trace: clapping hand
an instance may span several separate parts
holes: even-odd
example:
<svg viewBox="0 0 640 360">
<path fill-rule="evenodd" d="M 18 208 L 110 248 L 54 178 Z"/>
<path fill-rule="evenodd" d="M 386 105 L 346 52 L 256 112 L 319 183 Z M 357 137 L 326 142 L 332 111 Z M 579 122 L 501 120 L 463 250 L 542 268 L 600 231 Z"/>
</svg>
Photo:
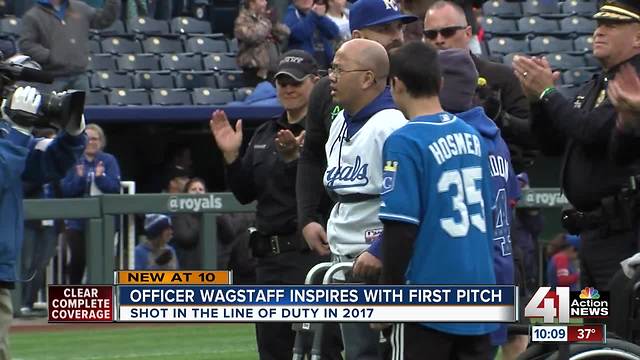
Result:
<svg viewBox="0 0 640 360">
<path fill-rule="evenodd" d="M 209 123 L 212 134 L 217 145 L 222 152 L 226 163 L 229 164 L 235 161 L 239 155 L 239 150 L 241 146 L 243 137 L 242 126 L 242 120 L 238 120 L 235 125 L 235 129 L 231 127 L 227 117 L 223 110 L 217 110 L 213 112 Z"/>
<path fill-rule="evenodd" d="M 623 64 L 613 80 L 609 81 L 607 90 L 609 99 L 616 109 L 618 113 L 617 127 L 622 130 L 640 130 L 640 78 L 634 67 L 630 64 Z"/>
<path fill-rule="evenodd" d="M 276 146 L 277 151 L 280 153 L 286 163 L 297 160 L 300 154 L 300 150 L 304 143 L 305 131 L 303 130 L 296 138 L 290 130 L 280 130 L 277 134 L 274 141 Z"/>
</svg>

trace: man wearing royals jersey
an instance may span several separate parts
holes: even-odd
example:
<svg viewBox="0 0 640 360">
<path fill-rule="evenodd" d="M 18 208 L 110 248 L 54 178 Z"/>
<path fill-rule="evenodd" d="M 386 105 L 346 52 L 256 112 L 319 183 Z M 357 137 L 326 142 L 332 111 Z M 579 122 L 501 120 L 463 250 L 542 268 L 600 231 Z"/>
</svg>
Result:
<svg viewBox="0 0 640 360">
<path fill-rule="evenodd" d="M 441 74 L 436 50 L 428 45 L 412 42 L 390 53 L 390 75 L 393 98 L 399 109 L 410 119 L 409 123 L 389 136 L 384 144 L 383 155 L 384 162 L 382 199 L 379 216 L 384 225 L 382 281 L 387 284 L 495 284 L 492 253 L 493 231 L 491 208 L 493 202 L 487 148 L 479 133 L 464 121 L 442 109 L 438 96 L 441 85 Z M 489 334 L 497 329 L 497 325 L 482 323 L 407 323 L 393 325 L 391 340 L 393 359 L 423 359 L 428 352 L 428 359 L 490 359 L 491 349 Z"/>
<path fill-rule="evenodd" d="M 406 124 L 406 120 L 401 112 L 396 109 L 386 84 L 389 67 L 388 57 L 384 47 L 377 42 L 363 39 L 353 39 L 343 44 L 336 53 L 329 73 L 331 92 L 335 102 L 341 104 L 344 108 L 332 123 L 326 147 L 327 167 L 323 179 L 327 191 L 336 203 L 331 212 L 327 226 L 328 243 L 335 261 L 354 261 L 353 274 L 360 278 L 377 280 L 381 265 L 379 250 L 382 224 L 378 218 L 379 196 L 382 186 L 381 159 L 383 143 L 389 134 Z M 346 359 L 379 359 L 377 347 L 379 336 L 364 323 L 341 323 L 345 349 Z"/>
</svg>

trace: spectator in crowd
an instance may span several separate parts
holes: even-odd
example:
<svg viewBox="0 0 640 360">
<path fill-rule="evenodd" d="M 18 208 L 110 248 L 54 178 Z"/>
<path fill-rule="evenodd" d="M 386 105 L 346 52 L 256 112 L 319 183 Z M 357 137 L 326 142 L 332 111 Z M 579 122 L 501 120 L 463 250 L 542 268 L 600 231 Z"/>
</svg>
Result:
<svg viewBox="0 0 640 360">
<path fill-rule="evenodd" d="M 0 210 L 2 217 L 0 221 L 0 240 L 2 248 L 0 255 L 0 359 L 10 359 L 8 340 L 13 311 L 11 290 L 21 278 L 17 276 L 18 272 L 19 259 L 23 238 L 23 181 L 42 184 L 62 178 L 67 169 L 71 168 L 81 154 L 86 141 L 84 134 L 84 120 L 81 116 L 71 120 L 58 137 L 52 140 L 44 139 L 34 139 L 31 135 L 31 122 L 25 122 L 19 112 L 32 116 L 36 115 L 42 104 L 42 96 L 33 87 L 18 87 L 2 110 L 3 119 L 0 123 L 0 155 L 3 164 L 0 169 Z"/>
<path fill-rule="evenodd" d="M 172 194 L 183 193 L 186 185 L 189 180 L 190 173 L 181 168 L 176 166 L 171 169 L 167 171 L 165 187 L 165 191 Z"/>
<path fill-rule="evenodd" d="M 318 63 L 320 68 L 326 69 L 332 61 L 334 54 L 334 42 L 339 39 L 339 30 L 337 25 L 326 16 L 326 3 L 318 2 L 314 2 L 314 0 L 292 0 L 292 4 L 288 8 L 284 21 L 291 31 L 289 38 L 289 49 L 300 49 L 312 54 Z"/>
<path fill-rule="evenodd" d="M 172 221 L 174 233 L 171 243 L 176 252 L 181 269 L 188 270 L 196 270 L 201 268 L 200 253 L 198 250 L 198 246 L 200 238 L 201 214 L 183 213 L 172 216 Z M 204 180 L 196 177 L 187 181 L 184 188 L 184 192 L 190 194 L 201 194 L 206 193 L 206 188 Z"/>
<path fill-rule="evenodd" d="M 312 92 L 309 102 L 310 109 L 307 124 L 305 139 L 299 163 L 296 188 L 298 204 L 299 225 L 302 229 L 303 236 L 311 249 L 322 255 L 329 255 L 330 251 L 326 236 L 325 223 L 331 208 L 331 203 L 324 188 L 323 179 L 326 168 L 326 154 L 325 149 L 331 124 L 342 109 L 342 105 L 337 102 L 332 98 L 330 77 L 328 76 L 319 80 Z M 393 48 L 399 46 L 404 42 L 403 31 L 405 24 L 415 22 L 417 17 L 403 14 L 393 0 L 386 2 L 378 0 L 359 0 L 350 8 L 349 19 L 353 38 L 361 38 L 374 41 L 382 45 L 388 51 Z"/>
<path fill-rule="evenodd" d="M 383 158 L 385 183 L 381 193 L 379 216 L 384 225 L 382 247 L 382 284 L 495 284 L 491 205 L 494 201 L 487 145 L 476 130 L 454 115 L 443 111 L 438 97 L 441 86 L 441 77 L 437 50 L 420 42 L 412 42 L 390 53 L 390 75 L 393 99 L 410 122 L 389 136 L 384 143 Z M 445 359 L 490 359 L 492 351 L 489 334 L 498 328 L 497 324 L 481 323 L 401 323 L 393 325 L 391 337 L 400 341 L 392 341 L 392 358 L 415 359 Z M 468 137 L 478 146 L 444 156 L 437 145 L 453 134 Z M 472 179 L 471 185 L 462 185 L 461 176 Z M 472 193 L 475 200 L 469 200 Z"/>
<path fill-rule="evenodd" d="M 216 217 L 218 234 L 218 263 L 217 269 L 225 269 L 234 271 L 234 284 L 256 284 L 256 272 L 257 260 L 251 253 L 248 228 L 255 226 L 255 213 L 232 213 L 230 214 L 223 214 Z"/>
<path fill-rule="evenodd" d="M 147 214 L 145 217 L 144 228 L 147 240 L 136 246 L 135 251 L 135 270 L 176 270 L 180 268 L 178 260 L 174 249 L 168 244 L 173 236 L 173 230 L 171 220 L 168 216 L 161 214 Z"/>
<path fill-rule="evenodd" d="M 380 241 L 382 237 L 382 225 L 377 215 L 380 201 L 379 195 L 382 188 L 382 175 L 378 170 L 382 168 L 381 152 L 384 141 L 392 132 L 406 124 L 406 120 L 401 112 L 397 110 L 386 84 L 389 67 L 388 57 L 384 47 L 376 42 L 364 39 L 353 39 L 346 42 L 338 49 L 329 73 L 334 101 L 345 107 L 332 123 L 326 148 L 327 169 L 323 178 L 327 193 L 335 202 L 327 223 L 327 237 L 333 259 L 337 262 L 353 262 L 353 274 L 356 280 L 377 283 L 381 265 L 380 254 Z M 378 343 L 380 336 L 363 323 L 341 323 L 347 359 L 378 359 Z"/>
<path fill-rule="evenodd" d="M 570 233 L 581 236 L 580 263 L 581 284 L 607 291 L 611 279 L 620 268 L 620 262 L 638 252 L 637 238 L 640 214 L 624 192 L 629 185 L 630 176 L 637 174 L 637 166 L 624 166 L 610 160 L 609 153 L 614 147 L 613 138 L 619 114 L 607 96 L 608 79 L 616 78 L 623 64 L 629 64 L 637 68 L 640 64 L 640 3 L 636 1 L 613 1 L 605 1 L 593 17 L 598 22 L 593 37 L 593 55 L 602 65 L 602 71 L 578 91 L 575 99 L 567 99 L 553 85 L 559 74 L 554 74 L 548 61 L 544 58 L 531 57 L 520 55 L 514 57 L 513 68 L 532 106 L 532 128 L 543 151 L 548 155 L 565 155 L 561 171 L 561 186 L 567 198 L 576 209 L 563 212 L 563 224 Z"/>
<path fill-rule="evenodd" d="M 89 46 L 88 39 L 90 28 L 105 28 L 111 25 L 118 15 L 121 0 L 106 0 L 105 5 L 102 9 L 96 9 L 79 0 L 40 0 L 22 17 L 22 25 L 21 34 L 18 44 L 21 52 L 28 55 L 42 66 L 43 70 L 49 73 L 56 78 L 48 90 L 59 91 L 70 89 L 77 89 L 84 90 L 89 88 L 88 79 L 85 73 L 88 63 Z"/>
<path fill-rule="evenodd" d="M 549 260 L 547 267 L 547 284 L 552 287 L 561 286 L 569 286 L 571 291 L 576 291 L 580 290 L 579 277 L 579 272 L 576 267 L 575 263 L 578 257 L 578 252 L 580 245 L 580 239 L 577 235 L 561 234 L 551 241 L 550 247 Z"/>
<path fill-rule="evenodd" d="M 522 253 L 522 257 L 525 282 L 523 288 L 525 291 L 525 296 L 529 294 L 533 294 L 540 285 L 539 270 L 539 248 L 538 239 L 543 229 L 543 217 L 539 208 L 516 208 L 514 220 L 512 227 L 512 238 L 513 246 L 519 249 Z M 528 174 L 523 172 L 517 175 L 519 185 L 522 190 L 530 188 Z"/>
<path fill-rule="evenodd" d="M 618 113 L 611 150 L 612 157 L 618 164 L 625 164 L 639 158 L 637 150 L 640 148 L 640 78 L 638 74 L 639 69 L 629 64 L 624 64 L 614 79 L 610 80 L 607 90 L 611 101 Z"/>
<path fill-rule="evenodd" d="M 337 26 L 339 30 L 339 36 L 340 40 L 349 40 L 351 37 L 351 31 L 349 25 L 349 10 L 346 6 L 347 2 L 346 0 L 328 0 L 327 5 L 327 17 L 333 21 Z"/>
<path fill-rule="evenodd" d="M 486 114 L 496 122 L 505 140 L 514 154 L 513 148 L 521 146 L 528 147 L 533 146 L 529 129 L 529 105 L 521 87 L 509 66 L 497 63 L 472 55 L 475 64 L 479 74 L 479 79 L 484 79 L 482 86 L 478 87 L 478 101 L 484 108 Z M 472 27 L 467 21 L 464 10 L 455 2 L 447 1 L 437 1 L 428 8 L 424 23 L 424 40 L 439 49 L 461 48 L 469 50 L 472 37 Z M 521 166 L 522 160 L 513 157 L 514 167 L 517 171 Z M 506 122 L 507 117 L 511 122 Z"/>
<path fill-rule="evenodd" d="M 159 19 L 170 19 L 174 12 L 174 4 L 177 0 L 123 0 L 126 4 L 126 17 L 129 19 L 140 17 L 149 17 Z"/>
<path fill-rule="evenodd" d="M 61 183 L 63 197 L 84 197 L 100 195 L 104 193 L 120 193 L 120 169 L 117 161 L 114 156 L 103 151 L 106 144 L 106 138 L 103 129 L 95 124 L 89 124 L 86 128 L 88 139 L 84 154 L 74 168 L 69 171 Z M 64 238 L 66 245 L 70 247 L 71 253 L 69 280 L 71 284 L 81 284 L 83 278 L 86 262 L 85 256 L 86 252 L 85 221 L 78 219 L 65 220 Z"/>
<path fill-rule="evenodd" d="M 404 30 L 404 39 L 406 42 L 423 40 L 423 27 L 425 15 L 428 8 L 434 1 L 432 0 L 399 0 L 400 8 L 407 13 L 416 16 L 417 21 L 407 24 Z"/>
<path fill-rule="evenodd" d="M 21 314 L 27 316 L 34 315 L 33 306 L 37 299 L 38 292 L 45 288 L 45 273 L 48 262 L 54 256 L 57 244 L 58 234 L 62 230 L 63 224 L 57 220 L 45 219 L 47 220 L 27 220 L 24 224 L 24 239 L 22 249 L 21 265 L 23 277 L 26 280 L 22 289 L 22 306 L 20 310 Z M 43 184 L 24 182 L 23 186 L 25 199 L 30 198 L 35 199 L 39 198 L 46 199 L 61 197 L 61 189 L 58 181 Z M 33 131 L 33 136 L 37 139 L 54 139 L 57 132 L 52 128 L 40 128 Z"/>
<path fill-rule="evenodd" d="M 445 111 L 453 113 L 477 130 L 485 141 L 487 148 L 492 186 L 494 196 L 493 201 L 489 204 L 493 210 L 493 255 L 496 283 L 500 285 L 524 285 L 516 283 L 511 238 L 511 229 L 513 209 L 520 197 L 520 190 L 511 161 L 511 157 L 507 146 L 494 122 L 484 113 L 484 109 L 479 106 L 474 107 L 473 103 L 478 74 L 470 54 L 467 50 L 454 48 L 439 51 L 439 63 L 442 74 L 443 83 L 439 93 L 440 103 Z M 491 333 L 491 342 L 497 354 L 498 347 L 503 346 L 503 358 L 511 360 L 516 358 L 518 354 L 526 349 L 527 341 L 526 337 L 519 342 L 523 345 L 513 352 L 508 342 L 506 324 L 501 324 L 498 331 Z"/>
<path fill-rule="evenodd" d="M 274 22 L 270 15 L 273 10 L 267 9 L 267 0 L 245 0 L 238 16 L 235 21 L 234 34 L 238 42 L 239 47 L 237 57 L 238 64 L 244 71 L 251 86 L 255 86 L 261 81 L 271 79 L 276 69 L 280 54 L 281 47 L 285 44 L 290 32 L 287 26 L 278 22 Z"/>
<path fill-rule="evenodd" d="M 235 197 L 244 204 L 257 200 L 256 226 L 250 239 L 253 256 L 257 258 L 256 279 L 258 284 L 281 285 L 303 284 L 307 272 L 322 259 L 309 250 L 302 239 L 297 226 L 295 190 L 297 160 L 304 137 L 304 125 L 307 114 L 309 94 L 318 78 L 318 65 L 311 55 L 301 50 L 291 50 L 284 54 L 279 63 L 275 78 L 278 96 L 285 110 L 281 117 L 264 123 L 256 129 L 246 148 L 244 155 L 240 156 L 243 134 L 242 121 L 238 120 L 233 129 L 222 109 L 215 111 L 210 122 L 211 131 L 218 147 L 222 152 L 226 166 L 229 186 Z M 295 336 L 290 323 L 256 323 L 256 335 L 260 359 L 291 359 Z M 340 357 L 340 351 L 335 338 L 325 335 L 326 344 L 321 347 L 327 358 L 336 359 Z"/>
</svg>

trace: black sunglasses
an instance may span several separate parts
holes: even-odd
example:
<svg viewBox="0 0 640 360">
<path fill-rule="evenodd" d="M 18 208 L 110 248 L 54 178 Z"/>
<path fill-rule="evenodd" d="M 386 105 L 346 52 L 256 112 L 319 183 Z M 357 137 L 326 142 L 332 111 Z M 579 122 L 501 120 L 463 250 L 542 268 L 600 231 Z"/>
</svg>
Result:
<svg viewBox="0 0 640 360">
<path fill-rule="evenodd" d="M 449 26 L 451 27 L 446 27 L 439 29 L 427 29 L 423 30 L 423 33 L 426 38 L 430 40 L 435 40 L 437 37 L 439 33 L 445 38 L 448 38 L 454 35 L 458 31 L 466 28 L 466 26 Z"/>
</svg>

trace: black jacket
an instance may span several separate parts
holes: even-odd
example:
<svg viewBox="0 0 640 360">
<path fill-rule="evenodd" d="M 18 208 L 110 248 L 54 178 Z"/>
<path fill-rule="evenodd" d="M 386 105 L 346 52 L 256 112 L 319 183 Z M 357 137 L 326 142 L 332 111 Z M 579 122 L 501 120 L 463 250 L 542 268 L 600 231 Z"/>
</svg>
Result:
<svg viewBox="0 0 640 360">
<path fill-rule="evenodd" d="M 331 207 L 331 201 L 327 195 L 322 181 L 326 167 L 326 158 L 325 147 L 332 122 L 342 108 L 334 103 L 331 95 L 329 77 L 324 77 L 315 85 L 310 96 L 306 127 L 305 140 L 299 161 L 296 190 L 297 194 L 299 223 L 301 228 L 311 222 L 318 222 L 323 225 L 327 218 Z"/>
<path fill-rule="evenodd" d="M 551 155 L 558 155 L 564 150 L 564 158 L 561 173 L 561 185 L 568 199 L 579 211 L 591 211 L 599 208 L 602 198 L 617 194 L 628 182 L 633 172 L 629 167 L 617 165 L 610 160 L 611 144 L 617 113 L 610 101 L 605 97 L 606 80 L 614 75 L 618 67 L 614 67 L 611 71 L 601 73 L 581 88 L 573 102 L 566 99 L 558 92 L 553 92 L 532 106 L 532 126 L 544 153 Z M 637 57 L 631 61 L 638 61 Z"/>
<path fill-rule="evenodd" d="M 636 174 L 640 174 L 640 134 L 636 133 L 628 133 L 620 131 L 616 128 L 613 132 L 611 141 L 610 154 L 613 161 L 622 166 L 627 165 L 635 166 Z M 635 66 L 637 72 L 640 73 L 640 56 L 636 56 L 629 61 Z"/>
<path fill-rule="evenodd" d="M 239 202 L 245 204 L 257 200 L 256 217 L 256 224 L 259 231 L 266 235 L 287 235 L 297 231 L 296 195 L 295 191 L 297 160 L 286 164 L 276 149 L 274 140 L 278 131 L 282 129 L 288 129 L 296 136 L 300 134 L 303 129 L 304 120 L 297 124 L 288 124 L 285 112 L 280 118 L 269 121 L 263 124 L 256 130 L 247 147 L 243 156 L 227 166 L 227 180 L 232 192 Z"/>
</svg>

